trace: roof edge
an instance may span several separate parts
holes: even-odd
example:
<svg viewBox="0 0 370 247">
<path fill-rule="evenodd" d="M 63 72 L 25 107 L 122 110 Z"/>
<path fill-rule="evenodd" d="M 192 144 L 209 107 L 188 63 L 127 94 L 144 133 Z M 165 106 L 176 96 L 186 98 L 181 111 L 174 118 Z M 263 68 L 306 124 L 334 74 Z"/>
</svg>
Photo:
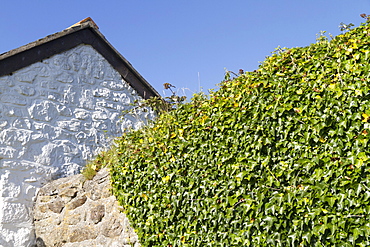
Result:
<svg viewBox="0 0 370 247">
<path fill-rule="evenodd" d="M 90 45 L 106 59 L 121 75 L 124 80 L 128 83 L 145 99 L 152 97 L 161 97 L 157 91 L 137 72 L 134 68 L 108 41 L 105 37 L 98 29 L 98 27 L 92 19 L 89 17 L 81 21 L 64 30 L 48 36 L 7 52 L 0 54 L 0 76 L 9 75 L 18 70 L 57 54 L 73 48 L 81 44 Z"/>
<path fill-rule="evenodd" d="M 61 37 L 86 28 L 95 28 L 93 23 L 89 21 L 88 22 L 84 22 L 77 25 L 78 23 L 75 24 L 68 28 L 56 33 L 47 36 L 22 46 L 0 54 L 0 61 L 6 59 L 6 58 L 17 54 L 33 48 L 42 44 L 52 41 Z"/>
</svg>

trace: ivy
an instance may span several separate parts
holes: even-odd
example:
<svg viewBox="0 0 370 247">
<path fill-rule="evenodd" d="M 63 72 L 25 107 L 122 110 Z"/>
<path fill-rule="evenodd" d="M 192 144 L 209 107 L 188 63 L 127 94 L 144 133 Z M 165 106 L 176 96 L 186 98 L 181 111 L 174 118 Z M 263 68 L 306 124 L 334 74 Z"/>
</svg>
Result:
<svg viewBox="0 0 370 247">
<path fill-rule="evenodd" d="M 370 26 L 365 23 L 330 40 L 321 38 L 314 44 L 302 48 L 280 49 L 262 63 L 259 69 L 222 82 L 219 89 L 208 96 L 198 94 L 188 103 L 180 104 L 170 111 L 162 113 L 153 124 L 136 131 L 128 132 L 116 140 L 117 146 L 105 155 L 110 166 L 114 192 L 137 232 L 142 246 L 370 246 L 370 170 L 369 166 L 370 108 L 369 66 L 370 62 Z"/>
</svg>

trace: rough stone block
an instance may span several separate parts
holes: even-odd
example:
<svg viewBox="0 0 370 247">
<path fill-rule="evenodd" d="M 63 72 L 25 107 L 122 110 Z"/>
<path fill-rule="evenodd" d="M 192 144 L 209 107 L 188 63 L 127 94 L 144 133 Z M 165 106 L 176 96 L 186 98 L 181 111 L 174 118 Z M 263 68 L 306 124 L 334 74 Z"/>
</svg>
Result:
<svg viewBox="0 0 370 247">
<path fill-rule="evenodd" d="M 16 80 L 21 81 L 19 82 L 23 82 L 32 83 L 33 82 L 35 78 L 37 73 L 30 68 L 26 68 L 20 73 L 19 73 L 15 76 Z"/>
<path fill-rule="evenodd" d="M 118 109 L 118 106 L 113 103 L 110 103 L 106 101 L 97 101 L 96 106 L 97 104 L 97 107 L 105 109 L 103 108 L 106 108 L 116 110 Z"/>
<path fill-rule="evenodd" d="M 48 204 L 48 208 L 53 212 L 58 214 L 62 211 L 65 206 L 65 203 L 60 199 L 56 199 L 58 200 L 53 201 Z"/>
<path fill-rule="evenodd" d="M 21 129 L 26 129 L 31 130 L 32 124 L 30 120 L 28 119 L 24 119 L 18 118 L 16 119 L 15 119 L 12 125 L 14 128 Z"/>
<path fill-rule="evenodd" d="M 25 204 L 21 203 L 7 202 L 3 202 L 0 208 L 3 212 L 2 216 L 0 219 L 0 224 L 13 224 L 25 222 L 29 222 L 31 219 L 29 212 L 29 210 Z"/>
<path fill-rule="evenodd" d="M 95 97 L 99 97 L 108 98 L 106 99 L 110 98 L 111 92 L 109 89 L 105 88 L 99 88 L 94 90 L 93 89 L 93 94 Z"/>
<path fill-rule="evenodd" d="M 121 222 L 116 219 L 112 218 L 107 222 L 104 222 L 103 226 L 102 227 L 102 234 L 107 237 L 110 238 L 116 237 L 120 235 L 122 233 L 123 227 Z"/>
<path fill-rule="evenodd" d="M 0 147 L 0 159 L 11 159 L 15 158 L 18 152 L 16 151 L 18 150 L 9 146 L 4 146 L 6 147 Z"/>
<path fill-rule="evenodd" d="M 104 205 L 98 205 L 94 207 L 90 210 L 90 217 L 91 221 L 95 224 L 99 223 L 105 215 L 105 209 Z"/>
<path fill-rule="evenodd" d="M 67 211 L 63 218 L 63 223 L 65 223 L 67 225 L 76 225 L 82 221 L 83 217 L 84 216 L 79 213 L 74 213 L 70 211 Z"/>
<path fill-rule="evenodd" d="M 88 77 L 88 76 L 84 74 L 80 74 L 78 79 L 79 83 L 84 83 L 88 84 L 93 85 L 96 83 L 96 79 L 94 78 Z"/>
<path fill-rule="evenodd" d="M 58 93 L 54 92 L 44 92 L 42 95 L 46 97 L 49 100 L 56 102 L 62 102 L 63 100 L 62 95 Z"/>
<path fill-rule="evenodd" d="M 86 202 L 87 198 L 84 194 L 83 196 L 76 197 L 75 199 L 70 202 L 67 206 L 68 210 L 71 210 L 76 209 L 76 208 L 81 206 Z"/>
<path fill-rule="evenodd" d="M 36 92 L 34 88 L 29 86 L 21 85 L 17 87 L 16 88 L 16 89 L 18 93 L 23 95 L 26 96 L 31 96 L 35 95 L 35 91 Z"/>
<path fill-rule="evenodd" d="M 72 53 L 72 54 L 68 56 L 68 63 L 73 67 L 71 68 L 75 71 L 79 71 L 81 67 L 82 59 L 80 55 L 76 53 Z"/>
<path fill-rule="evenodd" d="M 56 104 L 48 101 L 43 100 L 45 101 L 37 102 L 33 103 L 28 109 L 29 114 L 31 119 L 37 120 L 40 121 L 44 121 L 48 122 L 52 119 L 56 117 L 57 110 L 55 105 Z"/>
<path fill-rule="evenodd" d="M 77 188 L 66 188 L 62 190 L 59 194 L 59 196 L 64 197 L 68 197 L 75 198 L 77 194 L 78 190 Z"/>
<path fill-rule="evenodd" d="M 80 229 L 76 229 L 72 230 L 69 234 L 69 241 L 73 243 L 74 242 L 80 242 L 82 241 L 96 238 L 97 234 L 98 233 L 95 233 L 88 228 L 84 228 Z"/>
<path fill-rule="evenodd" d="M 103 110 L 99 111 L 95 111 L 92 116 L 93 120 L 105 120 L 109 118 L 109 113 Z"/>
<path fill-rule="evenodd" d="M 38 199 L 39 197 L 39 202 L 41 203 L 50 202 L 52 200 L 56 199 L 56 196 L 55 195 L 51 196 L 47 195 L 40 195 L 40 194 L 39 192 Z"/>
<path fill-rule="evenodd" d="M 91 116 L 91 112 L 88 111 L 83 109 L 76 109 L 74 113 L 75 117 L 78 119 L 82 120 L 86 120 Z"/>
<path fill-rule="evenodd" d="M 63 83 L 72 83 L 74 79 L 72 74 L 67 73 L 63 73 L 61 74 L 56 76 L 56 80 Z"/>
<path fill-rule="evenodd" d="M 120 91 L 124 89 L 124 85 L 121 84 L 121 83 L 114 81 L 103 81 L 100 85 L 114 91 Z"/>
<path fill-rule="evenodd" d="M 71 117 L 73 115 L 71 109 L 65 105 L 58 105 L 57 108 L 58 113 L 62 116 L 67 117 Z"/>
<path fill-rule="evenodd" d="M 41 87 L 43 88 L 54 89 L 52 90 L 58 89 L 59 85 L 59 83 L 55 81 L 41 81 L 40 84 Z"/>
<path fill-rule="evenodd" d="M 57 124 L 59 128 L 64 129 L 70 131 L 76 132 L 80 130 L 81 128 L 81 122 L 77 120 L 65 120 L 63 121 L 58 121 Z"/>
<path fill-rule="evenodd" d="M 30 139 L 31 133 L 33 133 L 29 130 L 10 128 L 12 129 L 6 129 L 1 131 L 0 134 L 0 145 L 6 145 L 14 148 L 19 147 L 21 147 L 27 144 Z"/>
<path fill-rule="evenodd" d="M 72 85 L 68 85 L 68 86 L 63 87 L 62 86 L 60 91 L 63 92 L 63 102 L 64 104 L 75 105 L 79 100 L 77 92 L 80 92 L 80 90 L 79 88 Z"/>
<path fill-rule="evenodd" d="M 18 117 L 24 117 L 26 115 L 22 109 L 17 107 L 13 105 L 9 105 L 3 104 L 5 105 L 0 106 L 0 110 L 2 107 L 2 111 L 7 118 Z"/>
<path fill-rule="evenodd" d="M 3 94 L 0 99 L 1 102 L 14 104 L 17 105 L 23 106 L 27 105 L 27 100 L 24 98 L 17 95 Z"/>
</svg>

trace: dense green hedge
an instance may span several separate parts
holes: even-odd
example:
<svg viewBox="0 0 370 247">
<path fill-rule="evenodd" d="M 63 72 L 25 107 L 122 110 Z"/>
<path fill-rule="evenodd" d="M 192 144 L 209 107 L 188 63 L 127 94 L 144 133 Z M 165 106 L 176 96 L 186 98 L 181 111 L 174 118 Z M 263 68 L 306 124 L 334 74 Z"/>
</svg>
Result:
<svg viewBox="0 0 370 247">
<path fill-rule="evenodd" d="M 368 144 L 370 133 L 370 28 L 366 23 L 357 28 L 331 40 L 321 37 L 318 42 L 307 47 L 281 50 L 270 56 L 255 72 L 248 72 L 232 80 L 223 81 L 219 89 L 208 96 L 196 95 L 191 101 L 166 114 L 162 114 L 152 126 L 128 133 L 117 140 L 118 147 L 109 153 L 114 191 L 137 232 L 143 246 L 370 246 L 370 205 L 369 162 L 370 152 Z"/>
</svg>

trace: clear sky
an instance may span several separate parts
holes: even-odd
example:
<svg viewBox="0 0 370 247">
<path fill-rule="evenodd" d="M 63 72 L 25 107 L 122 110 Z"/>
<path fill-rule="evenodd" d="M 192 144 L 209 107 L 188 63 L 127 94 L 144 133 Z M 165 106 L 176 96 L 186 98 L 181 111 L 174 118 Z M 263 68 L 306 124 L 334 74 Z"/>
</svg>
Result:
<svg viewBox="0 0 370 247">
<path fill-rule="evenodd" d="M 179 90 L 185 90 L 188 96 L 201 90 L 207 92 L 223 80 L 225 69 L 236 72 L 240 69 L 250 71 L 258 68 L 259 62 L 264 60 L 277 47 L 301 47 L 315 42 L 317 34 L 322 30 L 337 36 L 341 33 L 338 27 L 340 23 L 352 23 L 357 26 L 364 21 L 359 15 L 363 13 L 370 14 L 370 0 L 217 0 L 68 0 L 0 0 L 0 54 L 64 29 L 87 17 L 91 17 L 111 44 L 120 52 L 157 91 L 163 95 L 169 95 L 163 89 L 163 83 L 171 83 Z"/>
</svg>

